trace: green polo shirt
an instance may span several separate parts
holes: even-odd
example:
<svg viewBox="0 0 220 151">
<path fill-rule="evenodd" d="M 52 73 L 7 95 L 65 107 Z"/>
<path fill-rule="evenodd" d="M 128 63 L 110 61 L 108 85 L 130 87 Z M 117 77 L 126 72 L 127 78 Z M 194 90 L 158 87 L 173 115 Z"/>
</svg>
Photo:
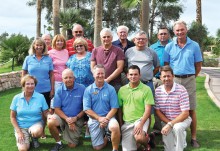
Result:
<svg viewBox="0 0 220 151">
<path fill-rule="evenodd" d="M 141 118 L 143 115 L 145 111 L 145 105 L 154 105 L 154 100 L 152 92 L 150 88 L 141 82 L 140 83 L 136 88 L 131 88 L 128 84 L 120 88 L 119 92 L 118 93 L 119 106 L 122 107 L 123 115 L 123 120 L 126 122 L 132 123 Z"/>
</svg>

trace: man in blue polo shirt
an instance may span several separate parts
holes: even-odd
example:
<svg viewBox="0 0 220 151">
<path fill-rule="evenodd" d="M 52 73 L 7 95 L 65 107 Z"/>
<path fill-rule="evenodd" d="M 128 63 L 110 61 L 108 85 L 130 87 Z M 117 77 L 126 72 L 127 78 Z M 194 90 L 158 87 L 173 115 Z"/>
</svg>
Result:
<svg viewBox="0 0 220 151">
<path fill-rule="evenodd" d="M 191 145 L 195 148 L 201 147 L 196 139 L 196 128 L 197 124 L 196 113 L 195 108 L 196 110 L 196 79 L 195 79 L 198 75 L 201 69 L 202 61 L 203 61 L 200 49 L 198 43 L 192 40 L 188 37 L 187 36 L 187 27 L 185 22 L 180 20 L 174 23 L 173 29 L 175 36 L 176 34 L 176 39 L 175 39 L 165 47 L 164 57 L 164 61 L 166 65 L 169 64 L 173 70 L 174 72 L 175 78 L 175 82 L 180 84 L 184 86 L 186 89 L 189 95 L 190 107 L 190 112 L 189 112 L 192 119 L 191 128 Z"/>
<path fill-rule="evenodd" d="M 63 136 L 64 140 L 68 142 L 68 146 L 71 148 L 75 148 L 79 143 L 79 138 L 82 131 L 83 123 L 84 123 L 83 100 L 83 96 L 85 88 L 83 85 L 78 84 L 74 82 L 74 75 L 71 69 L 65 69 L 62 73 L 63 84 L 58 88 L 55 94 L 54 101 L 55 114 L 48 116 L 48 127 L 52 136 L 55 140 L 56 141 L 56 145 L 54 147 L 51 151 L 58 151 L 62 149 L 63 147 L 59 136 L 59 132 L 58 127 L 60 126 L 61 131 L 63 132 Z"/>
<path fill-rule="evenodd" d="M 95 81 L 95 82 L 86 88 L 83 99 L 83 108 L 85 112 L 89 117 L 88 125 L 89 129 L 91 135 L 92 145 L 95 150 L 99 150 L 103 148 L 107 145 L 108 140 L 105 136 L 105 134 L 110 133 L 111 133 L 111 139 L 113 151 L 118 151 L 118 149 L 120 141 L 120 131 L 119 124 L 115 118 L 115 115 L 119 107 L 117 96 L 116 92 L 113 86 L 112 86 L 106 82 L 105 81 L 105 70 L 103 65 L 97 64 L 93 69 L 93 74 Z"/>
</svg>

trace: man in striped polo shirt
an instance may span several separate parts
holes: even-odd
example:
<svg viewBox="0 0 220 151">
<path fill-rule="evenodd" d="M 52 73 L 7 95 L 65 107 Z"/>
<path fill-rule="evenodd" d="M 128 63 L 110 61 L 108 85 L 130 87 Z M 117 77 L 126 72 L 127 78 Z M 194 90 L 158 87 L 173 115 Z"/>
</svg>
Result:
<svg viewBox="0 0 220 151">
<path fill-rule="evenodd" d="M 155 94 L 155 107 L 156 113 L 161 120 L 162 122 L 162 128 L 161 132 L 163 136 L 164 147 L 165 151 L 183 151 L 183 149 L 187 146 L 186 141 L 186 130 L 190 125 L 192 120 L 189 114 L 190 107 L 189 106 L 189 97 L 187 92 L 185 88 L 181 85 L 174 82 L 174 76 L 172 68 L 167 65 L 160 68 L 161 75 L 160 77 L 163 83 L 164 84 L 160 86 L 156 89 Z"/>
</svg>

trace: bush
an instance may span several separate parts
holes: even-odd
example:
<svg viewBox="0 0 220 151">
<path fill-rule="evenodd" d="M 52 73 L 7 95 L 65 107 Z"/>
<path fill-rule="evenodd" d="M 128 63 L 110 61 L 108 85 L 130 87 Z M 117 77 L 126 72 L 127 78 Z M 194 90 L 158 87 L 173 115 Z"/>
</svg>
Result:
<svg viewBox="0 0 220 151">
<path fill-rule="evenodd" d="M 219 63 L 217 58 L 204 58 L 203 66 L 206 67 L 218 67 L 218 65 Z"/>
</svg>

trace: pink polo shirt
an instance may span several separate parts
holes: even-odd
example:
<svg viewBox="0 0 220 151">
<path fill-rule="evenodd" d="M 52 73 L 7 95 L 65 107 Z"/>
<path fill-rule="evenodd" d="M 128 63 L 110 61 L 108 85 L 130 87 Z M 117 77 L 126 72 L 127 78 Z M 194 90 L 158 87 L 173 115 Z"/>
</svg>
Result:
<svg viewBox="0 0 220 151">
<path fill-rule="evenodd" d="M 69 57 L 68 50 L 65 49 L 61 50 L 51 49 L 53 50 L 48 51 L 50 57 L 52 58 L 54 68 L 53 72 L 54 70 L 54 75 L 55 81 L 60 81 L 61 83 L 62 79 L 62 72 L 65 68 L 66 70 L 66 62 L 68 61 Z"/>
</svg>

